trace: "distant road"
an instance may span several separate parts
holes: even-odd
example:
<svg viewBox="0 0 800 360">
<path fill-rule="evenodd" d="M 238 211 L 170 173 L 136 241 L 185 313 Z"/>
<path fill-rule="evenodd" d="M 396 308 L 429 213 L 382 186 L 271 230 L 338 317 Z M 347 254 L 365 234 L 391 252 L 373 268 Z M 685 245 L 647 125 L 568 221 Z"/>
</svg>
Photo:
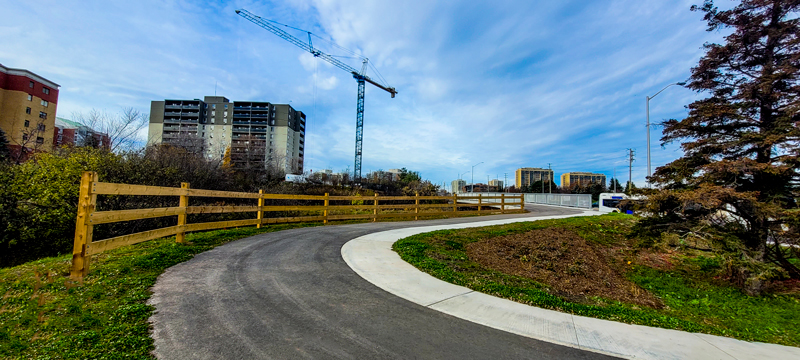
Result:
<svg viewBox="0 0 800 360">
<path fill-rule="evenodd" d="M 396 297 L 365 281 L 350 269 L 342 259 L 340 251 L 343 244 L 352 239 L 369 233 L 406 227 L 490 220 L 498 218 L 543 216 L 577 213 L 582 210 L 527 205 L 533 212 L 529 214 L 408 222 L 372 223 L 297 229 L 259 235 L 234 242 L 199 255 L 190 261 L 168 269 L 157 281 L 151 302 L 157 309 L 151 320 L 154 326 L 155 354 L 160 359 L 427 359 L 607 359 L 611 357 L 515 335 L 459 319 Z"/>
</svg>

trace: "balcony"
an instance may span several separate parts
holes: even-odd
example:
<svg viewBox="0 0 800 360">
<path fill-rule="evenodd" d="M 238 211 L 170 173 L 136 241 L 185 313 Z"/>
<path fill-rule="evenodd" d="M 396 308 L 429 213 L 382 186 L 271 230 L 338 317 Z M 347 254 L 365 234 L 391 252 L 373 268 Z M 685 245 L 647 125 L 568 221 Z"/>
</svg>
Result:
<svg viewBox="0 0 800 360">
<path fill-rule="evenodd" d="M 186 105 L 182 106 L 182 109 L 191 110 L 199 110 L 200 108 L 200 106 L 198 105 Z"/>
<path fill-rule="evenodd" d="M 173 124 L 177 124 L 181 122 L 180 119 L 171 119 L 165 118 L 164 121 L 164 123 Z"/>
<path fill-rule="evenodd" d="M 253 133 L 266 133 L 266 129 L 264 128 L 250 128 L 250 132 Z"/>
<path fill-rule="evenodd" d="M 233 127 L 232 132 L 245 133 L 249 133 L 249 128 L 247 127 Z"/>
<path fill-rule="evenodd" d="M 167 116 L 179 116 L 182 114 L 179 112 L 165 112 L 164 114 L 165 118 Z"/>
<path fill-rule="evenodd" d="M 234 120 L 233 123 L 235 125 L 248 125 L 252 123 L 250 121 Z"/>
<path fill-rule="evenodd" d="M 179 104 L 165 104 L 165 109 L 181 109 L 181 105 Z"/>
<path fill-rule="evenodd" d="M 252 118 L 269 118 L 269 115 L 267 114 L 258 114 L 254 113 L 249 116 Z"/>
<path fill-rule="evenodd" d="M 234 106 L 234 110 L 249 110 L 252 108 L 249 106 Z"/>
<path fill-rule="evenodd" d="M 236 118 L 250 118 L 250 114 L 248 113 L 234 113 L 233 117 Z"/>
<path fill-rule="evenodd" d="M 182 115 L 180 116 L 185 117 L 199 117 L 200 113 L 198 112 L 184 112 L 180 114 Z"/>
</svg>

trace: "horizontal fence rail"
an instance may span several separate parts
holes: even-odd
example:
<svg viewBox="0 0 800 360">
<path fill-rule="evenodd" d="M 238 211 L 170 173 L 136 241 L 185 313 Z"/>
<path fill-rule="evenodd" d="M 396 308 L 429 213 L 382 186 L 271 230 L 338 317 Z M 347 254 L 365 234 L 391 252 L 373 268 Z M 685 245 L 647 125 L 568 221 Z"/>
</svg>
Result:
<svg viewBox="0 0 800 360">
<path fill-rule="evenodd" d="M 267 194 L 262 190 L 257 193 L 191 189 L 189 183 L 182 183 L 180 188 L 110 183 L 99 182 L 97 172 L 84 172 L 81 179 L 71 273 L 72 279 L 79 279 L 88 274 L 91 255 L 125 246 L 174 235 L 177 243 L 183 243 L 187 232 L 237 227 L 296 222 L 324 222 L 346 220 L 373 220 L 400 218 L 451 217 L 468 215 L 524 213 L 524 197 L 520 194 L 455 194 L 451 196 L 350 196 Z M 142 196 L 173 196 L 179 198 L 178 207 L 171 207 L 105 211 L 96 211 L 97 195 Z M 177 216 L 177 225 L 94 241 L 93 236 L 93 225 L 164 217 Z M 232 213 L 255 213 L 255 219 L 233 220 L 196 223 L 187 223 L 187 215 L 198 214 L 227 214 Z M 258 204 L 239 206 L 225 205 L 203 206 L 190 206 L 189 201 L 191 197 L 206 198 L 251 199 Z M 303 202 L 302 205 L 273 205 L 266 202 L 286 201 Z M 299 216 L 287 216 L 286 212 L 298 212 Z M 264 217 L 269 213 L 280 213 L 273 217 Z"/>
</svg>

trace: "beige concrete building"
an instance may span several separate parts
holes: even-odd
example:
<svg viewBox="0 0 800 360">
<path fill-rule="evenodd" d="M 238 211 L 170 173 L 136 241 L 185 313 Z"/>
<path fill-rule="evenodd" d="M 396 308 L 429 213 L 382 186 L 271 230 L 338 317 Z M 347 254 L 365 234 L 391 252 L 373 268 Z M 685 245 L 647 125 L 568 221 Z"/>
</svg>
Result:
<svg viewBox="0 0 800 360">
<path fill-rule="evenodd" d="M 518 190 L 524 186 L 529 186 L 533 183 L 541 180 L 553 182 L 554 177 L 552 169 L 535 168 L 518 168 L 515 173 L 515 185 Z"/>
<path fill-rule="evenodd" d="M 466 185 L 466 181 L 461 179 L 456 179 L 458 180 L 453 180 L 451 183 L 451 193 L 455 194 L 460 193 L 461 193 L 465 190 L 463 190 Z"/>
<path fill-rule="evenodd" d="M 569 172 L 561 175 L 561 186 L 567 188 L 573 186 L 584 185 L 588 185 L 594 183 L 601 184 L 605 184 L 606 180 L 606 176 L 604 174 L 584 172 Z"/>
<path fill-rule="evenodd" d="M 23 161 L 32 153 L 38 151 L 52 151 L 53 141 L 59 90 L 59 85 L 32 72 L 24 69 L 7 68 L 0 63 L 0 128 L 6 133 L 13 156 Z"/>
<path fill-rule="evenodd" d="M 303 168 L 306 115 L 285 104 L 274 104 L 267 102 L 240 101 L 232 102 L 223 96 L 207 96 L 203 99 L 151 101 L 150 122 L 148 140 L 148 144 L 168 144 L 184 147 L 195 152 L 202 152 L 210 159 L 230 160 L 231 165 L 240 167 L 267 166 L 282 170 L 288 174 L 302 174 Z"/>
</svg>

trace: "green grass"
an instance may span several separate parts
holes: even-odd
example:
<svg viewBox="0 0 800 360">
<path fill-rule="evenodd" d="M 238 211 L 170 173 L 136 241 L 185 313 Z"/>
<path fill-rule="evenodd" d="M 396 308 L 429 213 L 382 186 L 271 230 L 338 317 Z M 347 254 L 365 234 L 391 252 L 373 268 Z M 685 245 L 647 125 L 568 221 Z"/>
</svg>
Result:
<svg viewBox="0 0 800 360">
<path fill-rule="evenodd" d="M 713 257 L 685 256 L 682 266 L 670 271 L 662 271 L 635 264 L 637 239 L 628 239 L 626 235 L 634 220 L 632 216 L 612 214 L 595 217 L 582 217 L 457 230 L 446 230 L 417 235 L 397 241 L 392 247 L 403 259 L 421 270 L 442 280 L 492 295 L 535 306 L 585 316 L 650 326 L 727 336 L 745 340 L 800 346 L 800 298 L 796 295 L 767 295 L 751 298 L 735 288 L 713 281 L 713 275 L 719 271 L 719 261 Z M 593 244 L 618 248 L 617 261 L 634 260 L 626 275 L 630 280 L 662 299 L 666 307 L 662 309 L 651 309 L 600 298 L 593 298 L 594 305 L 571 302 L 553 294 L 548 286 L 528 278 L 505 274 L 486 268 L 468 258 L 465 249 L 467 244 L 493 237 L 525 232 L 548 227 L 563 227 L 574 231 Z"/>
<path fill-rule="evenodd" d="M 72 256 L 47 258 L 10 268 L 0 269 L 0 292 L 2 299 L 0 310 L 0 358 L 57 359 L 152 359 L 150 352 L 153 348 L 153 341 L 150 337 L 148 319 L 154 309 L 145 303 L 151 294 L 150 290 L 157 278 L 166 268 L 191 259 L 194 255 L 231 241 L 262 233 L 321 224 L 301 224 L 270 225 L 259 230 L 252 227 L 187 234 L 186 238 L 189 244 L 176 244 L 173 237 L 151 241 L 110 251 L 93 257 L 90 273 L 82 283 L 73 283 L 67 278 Z"/>
</svg>

